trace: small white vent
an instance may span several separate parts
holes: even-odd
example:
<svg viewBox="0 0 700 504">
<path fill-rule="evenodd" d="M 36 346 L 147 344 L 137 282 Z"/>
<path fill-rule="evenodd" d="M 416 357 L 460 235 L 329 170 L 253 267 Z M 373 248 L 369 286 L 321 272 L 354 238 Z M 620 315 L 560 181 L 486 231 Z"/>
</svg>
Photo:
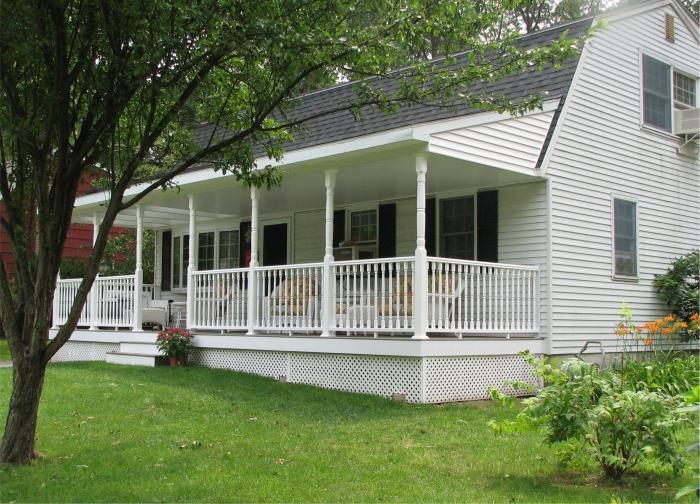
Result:
<svg viewBox="0 0 700 504">
<path fill-rule="evenodd" d="M 693 109 L 674 110 L 674 134 L 698 134 L 700 131 L 700 108 L 691 108 Z"/>
</svg>

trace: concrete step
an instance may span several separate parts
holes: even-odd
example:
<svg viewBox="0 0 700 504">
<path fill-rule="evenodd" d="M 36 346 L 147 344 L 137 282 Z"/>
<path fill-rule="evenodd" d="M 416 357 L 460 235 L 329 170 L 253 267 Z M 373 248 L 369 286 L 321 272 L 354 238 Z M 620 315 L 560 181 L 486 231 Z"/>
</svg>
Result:
<svg viewBox="0 0 700 504">
<path fill-rule="evenodd" d="M 159 359 L 158 355 L 143 353 L 110 352 L 107 352 L 106 357 L 106 362 L 115 364 L 144 366 L 149 367 L 155 367 Z"/>
<path fill-rule="evenodd" d="M 131 353 L 142 354 L 157 355 L 161 355 L 155 343 L 147 342 L 124 342 L 120 342 L 119 353 Z"/>
</svg>

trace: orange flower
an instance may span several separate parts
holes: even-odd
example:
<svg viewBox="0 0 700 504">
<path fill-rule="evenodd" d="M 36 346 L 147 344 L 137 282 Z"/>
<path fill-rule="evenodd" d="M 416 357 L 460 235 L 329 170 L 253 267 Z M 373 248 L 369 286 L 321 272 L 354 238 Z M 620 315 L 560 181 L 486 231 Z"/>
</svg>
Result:
<svg viewBox="0 0 700 504">
<path fill-rule="evenodd" d="M 672 328 L 670 327 L 665 327 L 667 328 L 663 328 L 661 332 L 665 335 L 669 335 L 672 331 Z"/>
<path fill-rule="evenodd" d="M 653 343 L 653 339 L 649 337 L 645 339 L 645 343 L 647 346 L 651 346 Z"/>
<path fill-rule="evenodd" d="M 690 315 L 690 320 L 695 323 L 700 323 L 700 316 L 698 313 L 694 313 Z"/>
</svg>

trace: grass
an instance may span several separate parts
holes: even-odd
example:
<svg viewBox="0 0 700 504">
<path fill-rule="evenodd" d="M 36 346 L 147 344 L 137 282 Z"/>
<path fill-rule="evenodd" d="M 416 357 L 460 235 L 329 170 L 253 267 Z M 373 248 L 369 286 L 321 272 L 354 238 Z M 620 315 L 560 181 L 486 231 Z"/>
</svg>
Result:
<svg viewBox="0 0 700 504">
<path fill-rule="evenodd" d="M 493 434 L 486 425 L 489 419 L 514 415 L 489 402 L 440 406 L 400 404 L 379 398 L 282 383 L 254 376 L 204 368 L 156 369 L 113 366 L 101 363 L 50 365 L 44 388 L 36 446 L 46 457 L 27 467 L 0 467 L 0 501 L 415 501 L 608 502 L 614 497 L 626 500 L 668 501 L 685 479 L 662 470 L 630 474 L 617 486 L 600 479 L 592 466 L 576 470 L 561 467 L 554 452 L 543 445 L 541 436 L 535 433 L 512 437 Z M 11 382 L 11 369 L 0 369 L 0 411 L 6 411 Z"/>
<path fill-rule="evenodd" d="M 11 360 L 11 356 L 9 350 L 8 344 L 6 339 L 4 339 L 0 338 L 0 361 L 4 361 Z"/>
</svg>

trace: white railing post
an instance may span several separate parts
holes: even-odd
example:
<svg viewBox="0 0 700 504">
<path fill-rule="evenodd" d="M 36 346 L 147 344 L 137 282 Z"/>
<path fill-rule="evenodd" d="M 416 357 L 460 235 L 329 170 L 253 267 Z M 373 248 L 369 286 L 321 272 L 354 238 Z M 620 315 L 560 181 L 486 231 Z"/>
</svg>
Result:
<svg viewBox="0 0 700 504">
<path fill-rule="evenodd" d="M 195 198 L 193 194 L 188 195 L 189 205 L 189 235 L 188 258 L 187 281 L 186 319 L 186 328 L 191 328 L 194 323 L 194 284 L 194 279 L 193 274 L 196 269 L 195 262 L 195 255 L 197 243 L 196 236 L 196 213 Z"/>
<path fill-rule="evenodd" d="M 326 201 L 325 212 L 325 248 L 324 263 L 322 273 L 322 288 L 321 297 L 322 301 L 321 314 L 321 336 L 326 337 L 331 336 L 331 329 L 334 325 L 334 320 L 335 312 L 332 273 L 331 269 L 333 260 L 333 224 L 334 202 L 334 192 L 336 177 L 336 170 L 328 170 L 324 172 L 325 176 Z"/>
<path fill-rule="evenodd" d="M 143 266 L 142 262 L 143 244 L 143 209 L 141 205 L 137 203 L 136 208 L 136 246 L 135 269 L 134 288 L 133 311 L 133 331 L 142 331 L 142 303 L 143 297 L 142 293 L 143 287 Z"/>
<path fill-rule="evenodd" d="M 258 294 L 257 289 L 256 276 L 256 268 L 258 265 L 258 192 L 254 185 L 251 189 L 251 255 L 248 274 L 248 303 L 247 307 L 248 317 L 248 329 L 247 334 L 251 335 L 255 334 L 256 315 L 257 299 Z"/>
<path fill-rule="evenodd" d="M 425 246 L 425 223 L 427 154 L 418 154 L 415 158 L 415 165 L 417 180 L 416 219 L 417 227 L 413 292 L 413 339 L 427 339 L 427 311 L 428 307 L 427 254 Z"/>
<path fill-rule="evenodd" d="M 59 299 L 61 295 L 61 285 L 60 268 L 57 275 L 52 304 L 52 329 L 58 329 L 57 319 L 59 308 Z"/>
<path fill-rule="evenodd" d="M 89 318 L 90 320 L 90 325 L 89 329 L 96 330 L 98 325 L 98 309 L 97 311 L 98 300 L 99 272 L 98 272 L 93 282 L 93 286 L 89 293 L 88 301 L 90 306 Z M 93 213 L 93 237 L 92 244 L 95 245 L 99 231 L 98 215 Z"/>
</svg>

